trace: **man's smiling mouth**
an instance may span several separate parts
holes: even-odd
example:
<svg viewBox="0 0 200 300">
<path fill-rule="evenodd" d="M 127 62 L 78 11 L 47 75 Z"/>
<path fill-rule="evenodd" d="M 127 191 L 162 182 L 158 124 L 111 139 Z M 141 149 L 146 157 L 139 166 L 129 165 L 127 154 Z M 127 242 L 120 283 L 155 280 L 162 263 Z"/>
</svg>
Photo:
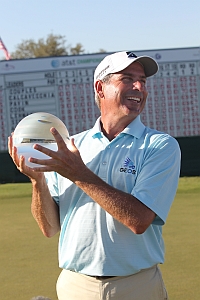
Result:
<svg viewBox="0 0 200 300">
<path fill-rule="evenodd" d="M 138 103 L 142 102 L 141 101 L 141 99 L 137 97 L 127 97 L 128 100 L 134 101 Z"/>
</svg>

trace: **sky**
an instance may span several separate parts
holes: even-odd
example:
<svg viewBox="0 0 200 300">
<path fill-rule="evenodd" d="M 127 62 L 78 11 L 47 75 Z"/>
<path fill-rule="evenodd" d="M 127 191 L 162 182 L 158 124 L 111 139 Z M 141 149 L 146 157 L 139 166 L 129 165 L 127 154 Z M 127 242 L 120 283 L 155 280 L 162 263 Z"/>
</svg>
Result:
<svg viewBox="0 0 200 300">
<path fill-rule="evenodd" d="M 27 0 L 0 0 L 0 35 L 5 45 L 10 53 L 16 50 L 17 45 L 24 40 L 32 39 L 36 41 L 41 38 L 45 38 L 51 33 L 64 36 L 66 40 L 66 46 L 70 44 L 73 48 L 77 43 L 81 43 L 86 53 L 97 53 L 101 48 L 107 52 L 111 52 L 127 50 L 148 50 L 191 47 L 200 47 L 200 0 L 192 0 L 188 1 L 184 0 L 142 0 L 138 1 L 132 0 Z M 3 51 L 0 51 L 0 57 L 3 58 Z"/>
</svg>

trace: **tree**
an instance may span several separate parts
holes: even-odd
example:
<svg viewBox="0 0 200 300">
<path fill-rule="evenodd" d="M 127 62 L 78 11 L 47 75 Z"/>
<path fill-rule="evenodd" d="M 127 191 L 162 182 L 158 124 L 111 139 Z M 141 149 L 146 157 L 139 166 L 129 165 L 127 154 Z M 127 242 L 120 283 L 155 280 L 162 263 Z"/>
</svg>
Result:
<svg viewBox="0 0 200 300">
<path fill-rule="evenodd" d="M 70 49 L 70 54 L 75 55 L 80 54 L 85 52 L 85 50 L 83 48 L 82 44 L 78 43 L 76 43 L 78 44 L 74 47 Z"/>
<path fill-rule="evenodd" d="M 101 53 L 105 53 L 108 52 L 104 49 L 100 48 L 98 52 Z"/>
<path fill-rule="evenodd" d="M 57 35 L 49 34 L 46 39 L 46 40 L 42 38 L 40 39 L 36 42 L 32 39 L 27 40 L 23 40 L 20 44 L 17 45 L 16 50 L 15 52 L 11 53 L 11 59 L 29 58 L 42 57 L 53 56 L 57 56 L 73 54 L 77 54 L 84 53 L 84 49 L 82 48 L 83 46 L 79 43 L 73 48 L 72 49 L 69 45 L 65 46 L 66 41 L 64 36 L 60 35 Z"/>
<path fill-rule="evenodd" d="M 59 35 L 49 34 L 46 39 L 42 38 L 38 39 L 38 41 L 36 41 L 32 39 L 24 40 L 16 46 L 16 51 L 12 53 L 11 54 L 11 58 L 14 59 L 30 58 L 43 57 L 53 56 L 72 55 L 77 55 L 85 53 L 85 51 L 81 43 L 77 43 L 75 47 L 71 47 L 71 45 L 65 45 L 66 41 L 65 37 L 61 35 Z M 98 53 L 106 53 L 106 50 L 102 49 L 99 49 Z"/>
</svg>

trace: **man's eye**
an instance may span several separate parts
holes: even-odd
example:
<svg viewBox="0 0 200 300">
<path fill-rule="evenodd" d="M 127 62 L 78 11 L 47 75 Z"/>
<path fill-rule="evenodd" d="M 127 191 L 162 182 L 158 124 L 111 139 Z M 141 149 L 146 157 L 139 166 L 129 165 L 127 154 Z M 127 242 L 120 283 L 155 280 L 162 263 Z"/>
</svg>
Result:
<svg viewBox="0 0 200 300">
<path fill-rule="evenodd" d="M 133 82 L 133 79 L 130 77 L 123 77 L 122 80 L 126 82 Z"/>
<path fill-rule="evenodd" d="M 127 83 L 125 84 L 130 84 L 131 83 L 132 84 L 137 81 L 139 81 L 144 87 L 146 84 L 146 79 L 144 78 L 143 80 L 143 78 L 136 80 L 134 78 L 127 76 L 121 78 L 122 82 Z"/>
</svg>

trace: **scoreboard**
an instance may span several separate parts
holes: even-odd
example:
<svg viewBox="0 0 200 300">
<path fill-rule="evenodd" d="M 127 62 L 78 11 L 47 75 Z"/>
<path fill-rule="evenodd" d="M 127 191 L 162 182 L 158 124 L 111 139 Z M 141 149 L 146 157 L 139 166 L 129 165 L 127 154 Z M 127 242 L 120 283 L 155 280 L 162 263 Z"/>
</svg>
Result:
<svg viewBox="0 0 200 300">
<path fill-rule="evenodd" d="M 34 112 L 47 112 L 55 115 L 61 119 L 66 125 L 70 135 L 74 134 L 92 127 L 100 113 L 94 101 L 93 76 L 95 68 L 98 64 L 108 53 L 99 53 L 97 54 L 86 54 L 82 55 L 53 57 L 0 61 L 0 151 L 7 151 L 7 138 L 22 118 Z M 146 106 L 141 116 L 143 123 L 150 127 L 166 132 L 175 137 L 194 136 L 200 136 L 200 47 L 188 48 L 140 51 L 133 51 L 137 56 L 146 55 L 153 57 L 159 63 L 159 73 L 147 79 L 148 96 Z"/>
</svg>

